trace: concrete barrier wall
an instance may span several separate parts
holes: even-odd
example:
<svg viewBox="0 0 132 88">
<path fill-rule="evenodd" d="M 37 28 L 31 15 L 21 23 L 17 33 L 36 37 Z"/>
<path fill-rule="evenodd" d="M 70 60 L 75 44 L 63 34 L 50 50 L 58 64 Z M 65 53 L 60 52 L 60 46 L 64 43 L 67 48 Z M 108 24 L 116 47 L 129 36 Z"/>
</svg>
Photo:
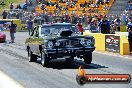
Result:
<svg viewBox="0 0 132 88">
<path fill-rule="evenodd" d="M 100 51 L 104 51 L 102 52 L 106 51 L 106 47 L 105 43 L 106 45 L 105 41 L 105 37 L 106 35 L 110 35 L 119 36 L 120 38 L 120 45 L 119 43 L 120 48 L 119 53 L 122 55 L 128 55 L 129 53 L 129 45 L 128 40 L 126 35 L 110 34 L 106 34 L 98 33 L 91 33 L 86 31 L 86 32 L 83 33 L 84 36 L 86 36 L 90 35 L 94 37 L 95 39 L 95 45 L 96 49 L 94 50 Z"/>
<path fill-rule="evenodd" d="M 120 54 L 123 55 L 128 55 L 129 53 L 129 43 L 127 37 L 125 35 L 121 35 L 120 38 Z"/>
</svg>

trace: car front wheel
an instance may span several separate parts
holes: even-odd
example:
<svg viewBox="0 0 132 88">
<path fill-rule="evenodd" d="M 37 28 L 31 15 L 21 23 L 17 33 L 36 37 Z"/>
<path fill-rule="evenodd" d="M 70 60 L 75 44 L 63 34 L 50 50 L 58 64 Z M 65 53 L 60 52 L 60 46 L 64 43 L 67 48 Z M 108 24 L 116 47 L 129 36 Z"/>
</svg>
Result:
<svg viewBox="0 0 132 88">
<path fill-rule="evenodd" d="M 46 67 L 49 63 L 49 61 L 47 56 L 42 50 L 41 52 L 41 63 L 43 67 Z"/>
<path fill-rule="evenodd" d="M 90 53 L 85 54 L 83 57 L 85 63 L 87 64 L 91 64 L 92 60 L 92 52 L 88 52 Z"/>
</svg>

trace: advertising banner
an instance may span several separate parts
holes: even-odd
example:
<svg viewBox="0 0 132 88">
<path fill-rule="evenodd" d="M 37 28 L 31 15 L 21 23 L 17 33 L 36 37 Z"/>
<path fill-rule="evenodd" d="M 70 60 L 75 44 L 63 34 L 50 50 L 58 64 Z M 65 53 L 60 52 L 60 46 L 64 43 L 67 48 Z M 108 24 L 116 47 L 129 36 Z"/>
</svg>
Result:
<svg viewBox="0 0 132 88">
<path fill-rule="evenodd" d="M 110 35 L 106 35 L 105 38 L 105 47 L 106 51 L 117 53 L 121 52 L 120 51 L 120 36 Z"/>
</svg>

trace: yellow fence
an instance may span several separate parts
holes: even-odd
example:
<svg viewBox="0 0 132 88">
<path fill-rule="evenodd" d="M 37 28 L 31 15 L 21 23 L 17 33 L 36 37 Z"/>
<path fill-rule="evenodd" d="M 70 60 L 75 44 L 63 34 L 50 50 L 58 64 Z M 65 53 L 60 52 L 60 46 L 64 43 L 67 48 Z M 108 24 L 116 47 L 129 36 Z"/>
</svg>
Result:
<svg viewBox="0 0 132 88">
<path fill-rule="evenodd" d="M 95 39 L 95 46 L 97 51 L 104 51 L 102 52 L 106 51 L 106 39 L 105 39 L 107 35 L 112 36 L 119 36 L 119 40 L 120 38 L 119 43 L 119 53 L 122 55 L 128 55 L 129 53 L 129 43 L 126 35 L 113 34 L 109 34 L 95 33 L 84 32 L 83 34 L 84 36 L 88 36 L 89 35 L 94 37 Z"/>
</svg>

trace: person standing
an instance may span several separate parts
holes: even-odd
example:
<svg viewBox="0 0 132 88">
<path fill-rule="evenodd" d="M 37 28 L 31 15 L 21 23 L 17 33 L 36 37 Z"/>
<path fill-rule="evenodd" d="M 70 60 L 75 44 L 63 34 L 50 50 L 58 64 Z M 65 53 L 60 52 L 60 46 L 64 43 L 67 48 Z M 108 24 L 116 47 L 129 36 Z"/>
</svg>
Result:
<svg viewBox="0 0 132 88">
<path fill-rule="evenodd" d="M 127 25 L 128 35 L 128 40 L 130 49 L 130 53 L 132 53 L 132 17 L 129 18 L 130 23 L 129 21 Z"/>
<path fill-rule="evenodd" d="M 27 28 L 29 32 L 29 36 L 30 35 L 33 29 L 33 23 L 31 19 L 30 18 L 27 22 Z"/>
<path fill-rule="evenodd" d="M 12 8 L 13 10 L 14 6 L 11 2 L 10 7 L 11 10 Z"/>
<path fill-rule="evenodd" d="M 16 19 L 19 19 L 20 15 L 18 11 L 16 14 Z"/>
<path fill-rule="evenodd" d="M 87 27 L 87 29 L 94 33 L 98 32 L 98 30 L 97 19 L 95 18 L 93 18 L 91 22 L 90 21 Z"/>
<path fill-rule="evenodd" d="M 126 25 L 127 19 L 127 17 L 125 13 L 123 13 L 121 17 L 122 24 L 125 25 Z"/>
<path fill-rule="evenodd" d="M 11 43 L 14 43 L 16 30 L 17 26 L 17 25 L 13 23 L 13 22 L 12 20 L 10 27 L 9 25 L 10 31 Z"/>
<path fill-rule="evenodd" d="M 8 13 L 4 10 L 2 14 L 4 20 L 5 19 L 6 19 L 8 14 L 6 14 Z"/>
<path fill-rule="evenodd" d="M 120 32 L 120 29 L 121 21 L 119 17 L 117 17 L 117 20 L 116 18 L 114 22 L 116 23 L 117 27 L 117 31 Z"/>
<path fill-rule="evenodd" d="M 100 23 L 100 27 L 101 33 L 105 34 L 109 34 L 110 32 L 110 24 L 108 20 L 107 21 L 107 17 L 104 17 L 102 21 Z"/>
<path fill-rule="evenodd" d="M 83 33 L 83 29 L 81 21 L 79 20 L 77 24 L 76 25 L 76 26 L 79 31 L 79 33 L 80 31 L 82 35 Z"/>
</svg>

